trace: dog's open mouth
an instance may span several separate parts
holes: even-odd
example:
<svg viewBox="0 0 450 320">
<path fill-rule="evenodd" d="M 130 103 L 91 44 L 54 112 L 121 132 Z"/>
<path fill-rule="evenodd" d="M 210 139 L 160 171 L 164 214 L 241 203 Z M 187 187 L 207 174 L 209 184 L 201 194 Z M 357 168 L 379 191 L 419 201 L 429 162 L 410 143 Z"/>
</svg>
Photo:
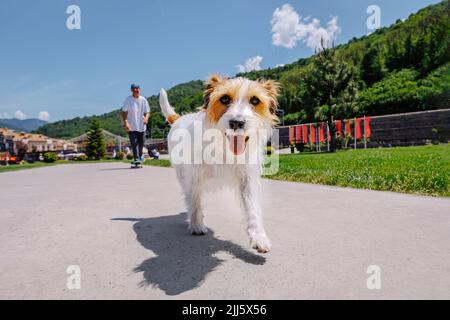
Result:
<svg viewBox="0 0 450 320">
<path fill-rule="evenodd" d="M 247 135 L 239 134 L 237 135 L 228 135 L 227 138 L 228 138 L 230 151 L 235 155 L 240 155 L 245 152 L 249 138 Z"/>
</svg>

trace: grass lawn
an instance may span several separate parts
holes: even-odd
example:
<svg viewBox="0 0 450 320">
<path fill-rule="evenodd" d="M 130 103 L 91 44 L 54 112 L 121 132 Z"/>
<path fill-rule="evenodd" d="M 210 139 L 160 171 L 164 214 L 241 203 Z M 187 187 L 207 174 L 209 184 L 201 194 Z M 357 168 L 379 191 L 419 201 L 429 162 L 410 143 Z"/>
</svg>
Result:
<svg viewBox="0 0 450 320">
<path fill-rule="evenodd" d="M 50 166 L 58 164 L 58 162 L 52 163 L 36 162 L 31 164 L 27 163 L 22 165 L 14 165 L 4 166 L 0 166 L 0 173 L 6 172 L 17 171 L 21 170 L 37 168 Z"/>
<path fill-rule="evenodd" d="M 330 185 L 336 186 L 419 194 L 437 196 L 450 196 L 450 145 L 408 147 L 402 148 L 355 150 L 342 151 L 332 154 L 307 154 L 285 155 L 280 156 L 280 167 L 277 174 L 267 178 L 283 180 Z"/>
<path fill-rule="evenodd" d="M 116 162 L 116 160 L 86 161 L 68 161 L 58 160 L 58 161 L 51 163 L 39 162 L 31 163 L 27 163 L 20 165 L 18 165 L 0 166 L 0 173 L 7 172 L 23 170 L 37 168 L 52 166 L 60 164 L 84 164 L 88 163 L 109 162 Z"/>
<path fill-rule="evenodd" d="M 99 163 L 99 162 L 106 163 L 114 163 L 120 161 L 114 160 L 103 160 L 97 161 L 93 160 L 85 161 L 67 161 L 59 160 L 53 163 L 38 162 L 32 163 L 27 163 L 20 165 L 0 166 L 0 173 L 5 172 L 24 170 L 29 169 L 45 167 L 52 166 L 60 164 L 76 164 Z M 144 165 L 150 165 L 162 167 L 171 167 L 170 161 L 166 160 L 146 160 Z M 130 164 L 132 160 L 124 160 L 119 162 Z"/>
<path fill-rule="evenodd" d="M 437 146 L 430 146 L 394 148 L 340 151 L 335 153 L 281 155 L 278 174 L 264 177 L 270 179 L 358 188 L 437 196 L 450 196 L 450 145 L 441 145 Z M 151 161 L 144 163 L 147 165 L 153 165 L 169 167 L 171 163 L 167 160 Z"/>
<path fill-rule="evenodd" d="M 157 160 L 153 159 L 151 160 L 146 160 L 144 163 L 144 165 L 149 165 L 161 167 L 171 167 L 171 164 L 169 160 L 159 159 Z"/>
</svg>

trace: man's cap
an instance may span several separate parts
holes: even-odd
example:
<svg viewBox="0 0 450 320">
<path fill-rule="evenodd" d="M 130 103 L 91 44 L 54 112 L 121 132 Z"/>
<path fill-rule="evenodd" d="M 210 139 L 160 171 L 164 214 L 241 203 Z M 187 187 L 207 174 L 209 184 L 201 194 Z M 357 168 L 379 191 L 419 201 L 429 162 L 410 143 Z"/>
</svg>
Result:
<svg viewBox="0 0 450 320">
<path fill-rule="evenodd" d="M 131 84 L 131 88 L 132 90 L 135 89 L 139 89 L 140 88 L 139 84 Z"/>
</svg>

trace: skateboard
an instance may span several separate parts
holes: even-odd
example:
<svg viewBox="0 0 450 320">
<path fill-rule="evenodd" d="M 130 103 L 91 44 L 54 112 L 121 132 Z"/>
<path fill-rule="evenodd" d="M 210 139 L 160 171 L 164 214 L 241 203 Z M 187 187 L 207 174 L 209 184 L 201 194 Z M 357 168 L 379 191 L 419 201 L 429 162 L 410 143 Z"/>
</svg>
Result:
<svg viewBox="0 0 450 320">
<path fill-rule="evenodd" d="M 132 169 L 142 168 L 143 166 L 142 167 L 142 162 L 140 161 L 134 161 L 133 163 L 132 161 L 131 168 Z"/>
</svg>

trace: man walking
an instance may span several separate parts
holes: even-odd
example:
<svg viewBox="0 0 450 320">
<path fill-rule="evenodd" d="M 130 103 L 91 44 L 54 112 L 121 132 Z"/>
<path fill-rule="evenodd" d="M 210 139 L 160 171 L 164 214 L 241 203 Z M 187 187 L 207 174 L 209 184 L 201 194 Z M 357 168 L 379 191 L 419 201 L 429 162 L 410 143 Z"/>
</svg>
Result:
<svg viewBox="0 0 450 320">
<path fill-rule="evenodd" d="M 140 86 L 132 83 L 131 88 L 132 95 L 131 95 L 125 99 L 122 110 L 122 118 L 124 122 L 125 128 L 129 136 L 133 154 L 134 160 L 133 164 L 138 164 L 144 160 L 143 155 L 143 149 L 144 145 L 146 128 L 150 115 L 150 108 L 147 99 L 140 95 Z"/>
</svg>

